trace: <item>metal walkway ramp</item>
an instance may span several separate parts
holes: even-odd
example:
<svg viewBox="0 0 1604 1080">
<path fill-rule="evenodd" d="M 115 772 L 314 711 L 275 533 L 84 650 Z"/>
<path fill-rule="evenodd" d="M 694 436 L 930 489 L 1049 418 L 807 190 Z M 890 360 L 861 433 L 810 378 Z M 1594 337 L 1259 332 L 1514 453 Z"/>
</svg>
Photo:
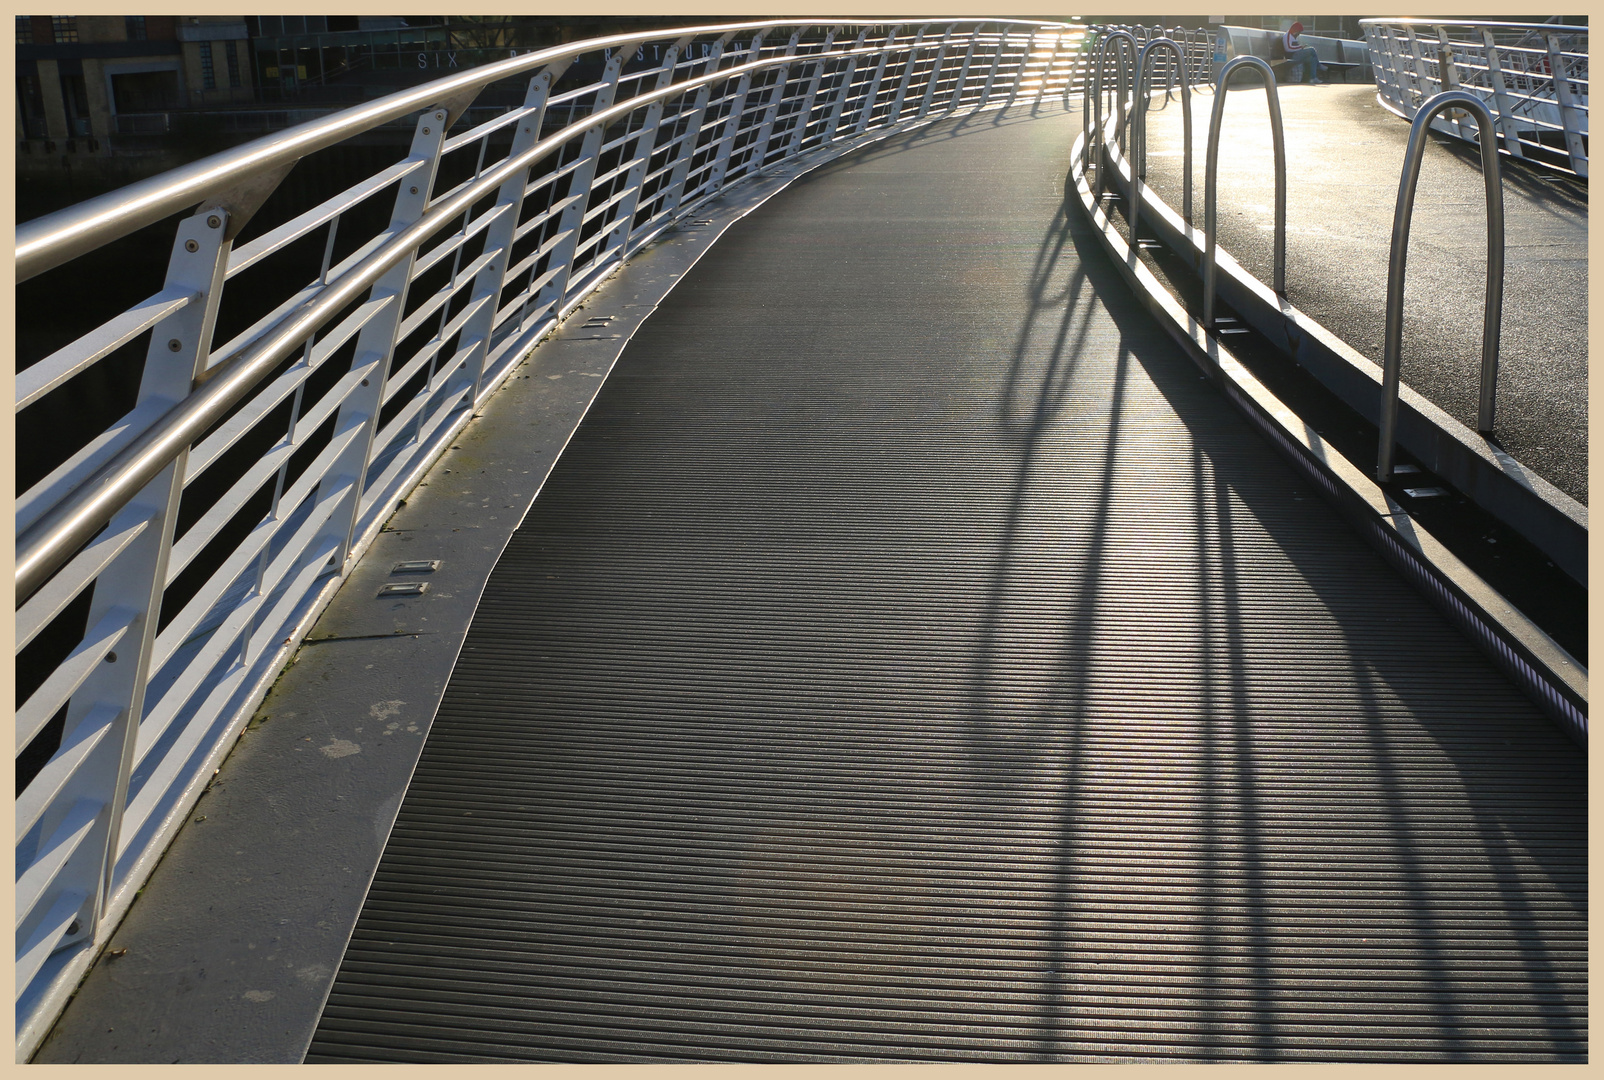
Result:
<svg viewBox="0 0 1604 1080">
<path fill-rule="evenodd" d="M 1585 757 L 1394 573 L 1261 441 L 1146 318 L 1064 209 L 1066 161 L 1079 116 L 985 115 L 899 137 L 810 174 L 730 230 L 633 339 L 490 580 L 307 1060 L 1585 1060 Z"/>
</svg>

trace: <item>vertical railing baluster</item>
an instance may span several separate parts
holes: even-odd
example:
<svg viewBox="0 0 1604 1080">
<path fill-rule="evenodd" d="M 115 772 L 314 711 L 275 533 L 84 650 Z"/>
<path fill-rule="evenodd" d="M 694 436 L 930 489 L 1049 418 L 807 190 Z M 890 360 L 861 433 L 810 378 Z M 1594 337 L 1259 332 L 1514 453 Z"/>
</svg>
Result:
<svg viewBox="0 0 1604 1080">
<path fill-rule="evenodd" d="M 831 109 L 823 131 L 822 140 L 823 145 L 832 144 L 837 136 L 851 89 L 859 57 L 854 55 L 849 58 L 833 98 Z M 864 26 L 850 48 L 851 52 L 855 53 L 862 49 L 870 27 Z"/>
<path fill-rule="evenodd" d="M 932 67 L 927 77 L 925 89 L 919 108 L 916 113 L 915 120 L 923 120 L 930 109 L 938 85 L 949 46 L 953 27 L 949 25 L 943 35 Z"/>
<path fill-rule="evenodd" d="M 752 144 L 752 156 L 748 160 L 748 172 L 761 171 L 765 165 L 768 152 L 768 146 L 793 65 L 785 64 L 779 67 L 769 102 L 765 110 L 756 138 Z M 804 26 L 797 29 L 789 39 L 784 55 L 794 57 L 801 35 L 808 28 Z"/>
<path fill-rule="evenodd" d="M 722 190 L 746 108 L 746 103 L 751 91 L 752 76 L 749 71 L 740 77 L 731 110 L 725 119 L 724 130 L 718 140 L 718 149 L 708 187 L 713 192 Z M 759 31 L 752 40 L 745 59 L 755 61 L 758 57 L 766 31 Z"/>
<path fill-rule="evenodd" d="M 572 273 L 585 211 L 588 204 L 601 146 L 605 135 L 605 124 L 596 124 L 586 131 L 577 163 L 569 177 L 567 202 L 560 219 L 557 241 L 549 257 L 548 269 L 554 272 L 539 292 L 534 307 L 546 309 L 546 317 L 560 319 L 565 314 L 563 307 Z M 615 51 L 608 59 L 592 108 L 594 113 L 612 106 L 625 56 L 621 51 Z"/>
<path fill-rule="evenodd" d="M 1038 29 L 1032 27 L 1027 39 L 1026 45 L 1021 55 L 1019 63 L 1009 95 L 1007 107 L 1011 107 L 1017 98 L 1022 85 L 1024 75 L 1034 48 L 1034 44 Z"/>
<path fill-rule="evenodd" d="M 1486 52 L 1489 75 L 1497 116 L 1503 131 L 1504 144 L 1509 153 L 1516 158 L 1523 158 L 1524 154 L 1512 123 L 1513 114 L 1496 45 L 1490 30 L 1482 29 L 1482 34 Z"/>
<path fill-rule="evenodd" d="M 478 273 L 472 287 L 471 303 L 483 300 L 482 307 L 465 321 L 459 335 L 459 341 L 472 343 L 456 383 L 447 392 L 451 397 L 464 390 L 470 406 L 477 410 L 481 402 L 485 371 L 501 293 L 505 285 L 515 237 L 529 180 L 530 168 L 523 168 L 499 187 L 496 207 L 488 212 L 501 214 L 486 229 L 483 251 L 491 257 Z M 556 79 L 568 65 L 564 63 L 545 68 L 530 80 L 523 105 L 525 117 L 517 124 L 508 154 L 509 159 L 525 152 L 539 140 L 551 89 Z"/>
<path fill-rule="evenodd" d="M 998 33 L 992 61 L 977 107 L 977 111 L 985 108 L 989 103 L 1007 40 L 1008 27 L 1005 23 L 999 25 Z"/>
<path fill-rule="evenodd" d="M 635 155 L 630 163 L 623 196 L 618 205 L 613 227 L 598 258 L 598 266 L 614 260 L 621 261 L 628 256 L 628 245 L 650 161 L 654 153 L 667 99 L 661 99 L 650 104 L 642 127 L 637 135 Z M 687 37 L 677 41 L 667 49 L 653 89 L 658 91 L 669 85 L 680 53 L 691 40 Z"/>
<path fill-rule="evenodd" d="M 883 79 L 901 24 L 895 24 L 889 29 L 873 76 L 860 109 L 860 113 L 853 130 L 854 137 L 864 134 L 872 120 Z"/>
<path fill-rule="evenodd" d="M 805 92 L 793 131 L 787 146 L 785 157 L 790 158 L 798 153 L 811 117 L 812 112 L 829 54 L 839 27 L 832 27 L 828 32 L 822 46 L 821 53 L 816 62 L 817 66 Z"/>
<path fill-rule="evenodd" d="M 1565 57 L 1554 35 L 1545 35 L 1545 39 L 1552 81 L 1560 111 L 1562 126 L 1571 168 L 1580 177 L 1588 176 L 1587 156 L 1580 134 L 1582 126 L 1571 87 Z"/>
<path fill-rule="evenodd" d="M 683 200 L 691 164 L 694 157 L 711 95 L 712 83 L 698 89 L 687 119 L 671 172 L 664 213 L 672 218 Z M 725 47 L 732 35 L 726 34 L 713 43 L 708 54 L 706 74 L 718 69 Z"/>
<path fill-rule="evenodd" d="M 956 85 L 950 102 L 945 111 L 950 113 L 958 109 L 962 99 L 973 58 L 983 24 L 978 24 L 972 33 L 956 79 Z"/>
<path fill-rule="evenodd" d="M 926 24 L 920 27 L 908 49 L 908 58 L 904 66 L 894 101 L 887 114 L 887 126 L 895 126 L 900 120 L 904 103 L 914 72 L 917 61 L 919 48 L 930 25 Z"/>
<path fill-rule="evenodd" d="M 360 424 L 362 431 L 345 445 L 319 481 L 316 503 L 335 498 L 324 532 L 310 549 L 314 557 L 333 542 L 328 566 L 343 575 L 362 507 L 362 493 L 408 293 L 408 287 L 416 256 L 415 250 L 382 276 L 368 294 L 373 298 L 389 297 L 389 303 L 360 329 L 351 362 L 352 373 L 367 369 L 367 373 L 341 403 L 335 425 L 336 440 Z M 390 222 L 396 232 L 420 219 L 426 210 L 437 174 L 445 132 L 446 108 L 437 106 L 423 113 L 417 122 L 408 157 L 427 163 L 400 181 Z"/>
<path fill-rule="evenodd" d="M 129 503 L 148 516 L 148 526 L 96 577 L 86 625 L 92 627 L 113 616 L 130 624 L 128 633 L 69 698 L 63 729 L 63 743 L 71 741 L 80 724 L 114 716 L 112 725 L 35 826 L 42 851 L 66 840 L 56 832 L 77 832 L 78 817 L 93 814 L 93 823 L 55 878 L 50 895 L 76 895 L 79 914 L 53 949 L 93 939 L 110 898 L 148 681 L 188 457 L 187 447 Z M 185 399 L 207 366 L 230 247 L 226 211 L 212 207 L 180 222 L 170 256 L 164 288 L 198 293 L 197 299 L 155 325 L 148 348 L 136 404 Z M 26 922 L 17 926 L 18 944 L 42 928 Z M 47 915 L 55 903 L 42 900 L 34 908 L 37 917 Z"/>
</svg>

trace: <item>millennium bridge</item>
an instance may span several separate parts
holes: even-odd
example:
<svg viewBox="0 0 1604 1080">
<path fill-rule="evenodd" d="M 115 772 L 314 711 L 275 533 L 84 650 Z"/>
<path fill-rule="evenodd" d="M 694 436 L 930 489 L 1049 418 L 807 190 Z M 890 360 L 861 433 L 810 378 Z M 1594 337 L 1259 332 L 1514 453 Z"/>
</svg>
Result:
<svg viewBox="0 0 1604 1080">
<path fill-rule="evenodd" d="M 1376 84 L 1287 85 L 1248 47 L 1165 29 L 963 19 L 925 22 L 757 22 L 621 35 L 521 54 L 271 135 L 17 227 L 18 328 L 70 295 L 83 325 L 19 364 L 17 525 L 17 1060 L 42 1062 L 657 1061 L 1586 1061 L 1586 28 L 1373 20 L 1365 25 Z M 344 147 L 402 144 L 333 194 L 286 183 Z M 127 303 L 103 268 L 156 250 L 165 269 Z"/>
</svg>

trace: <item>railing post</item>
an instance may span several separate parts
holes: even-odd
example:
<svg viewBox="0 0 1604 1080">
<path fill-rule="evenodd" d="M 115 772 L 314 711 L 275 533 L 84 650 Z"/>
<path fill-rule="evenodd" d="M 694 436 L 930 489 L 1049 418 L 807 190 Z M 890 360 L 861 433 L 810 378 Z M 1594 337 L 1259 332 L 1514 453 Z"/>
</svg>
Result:
<svg viewBox="0 0 1604 1080">
<path fill-rule="evenodd" d="M 1028 63 L 1033 50 L 1035 38 L 1039 29 L 1033 26 L 1028 36 L 1026 45 L 1021 57 L 1009 95 L 1008 105 L 1010 108 L 1017 98 Z"/>
<path fill-rule="evenodd" d="M 824 130 L 822 142 L 826 145 L 832 144 L 837 136 L 857 66 L 858 57 L 854 54 L 849 59 L 833 98 L 833 104 Z M 853 53 L 861 50 L 868 34 L 867 25 L 860 32 L 850 48 Z"/>
<path fill-rule="evenodd" d="M 1240 55 L 1228 62 L 1221 70 L 1212 110 L 1205 171 L 1203 307 L 1202 322 L 1205 327 L 1213 328 L 1216 285 L 1216 234 L 1217 180 L 1220 131 L 1229 78 L 1237 67 L 1250 66 L 1258 70 L 1264 82 L 1271 124 L 1275 177 L 1275 201 L 1273 287 L 1278 296 L 1285 296 L 1285 244 L 1286 178 L 1283 127 L 1274 74 L 1268 63 L 1256 57 Z"/>
<path fill-rule="evenodd" d="M 1418 105 L 1423 100 L 1432 96 L 1441 88 L 1440 79 L 1436 89 L 1432 88 L 1432 79 L 1427 68 L 1425 52 L 1413 27 L 1409 26 L 1406 30 L 1416 80 L 1415 93 L 1415 101 L 1410 104 Z"/>
<path fill-rule="evenodd" d="M 1439 86 L 1445 90 L 1456 90 L 1460 89 L 1457 67 L 1454 56 L 1453 44 L 1449 38 L 1446 27 L 1442 25 L 1437 25 Z M 1460 118 L 1461 114 L 1456 111 L 1451 117 L 1460 138 L 1468 140 L 1468 135 L 1463 122 Z"/>
<path fill-rule="evenodd" d="M 1484 28 L 1482 32 L 1494 102 L 1502 129 L 1505 147 L 1512 156 L 1518 158 L 1524 157 L 1520 142 L 1510 122 L 1512 110 L 1496 45 L 1490 30 Z"/>
<path fill-rule="evenodd" d="M 863 134 L 872 120 L 880 88 L 892 52 L 895 47 L 896 36 L 901 29 L 901 24 L 895 24 L 888 31 L 877 65 L 875 73 L 871 80 L 853 131 L 854 137 Z"/>
<path fill-rule="evenodd" d="M 970 38 L 956 81 L 956 86 L 950 103 L 945 111 L 950 114 L 959 108 L 974 55 L 979 40 L 982 24 L 977 25 Z"/>
<path fill-rule="evenodd" d="M 735 144 L 746 109 L 746 103 L 750 93 L 752 74 L 748 72 L 741 76 L 731 108 L 725 119 L 724 131 L 719 138 L 719 147 L 709 182 L 709 190 L 714 192 L 722 190 Z M 766 31 L 759 31 L 751 41 L 747 52 L 748 60 L 757 60 Z"/>
<path fill-rule="evenodd" d="M 912 78 L 919 48 L 929 24 L 922 25 L 908 49 L 908 58 L 904 67 L 893 103 L 887 114 L 887 126 L 893 126 L 900 121 L 903 106 Z"/>
<path fill-rule="evenodd" d="M 618 205 L 615 223 L 598 258 L 598 264 L 604 264 L 616 258 L 620 263 L 628 254 L 628 243 L 650 160 L 654 152 L 666 100 L 659 100 L 650 104 L 642 127 L 637 137 L 635 152 L 626 181 L 624 196 Z M 677 41 L 666 49 L 654 89 L 662 89 L 671 82 L 679 55 L 691 39 L 687 37 Z"/>
<path fill-rule="evenodd" d="M 605 124 L 596 124 L 586 131 L 576 166 L 570 174 L 565 206 L 559 224 L 558 239 L 549 257 L 548 269 L 552 275 L 538 293 L 534 306 L 538 310 L 544 307 L 551 318 L 561 319 L 563 302 L 571 275 L 580 233 L 601 146 L 605 133 Z M 592 109 L 594 113 L 612 106 L 624 60 L 623 50 L 617 50 L 608 60 Z"/>
<path fill-rule="evenodd" d="M 752 144 L 754 157 L 748 160 L 748 171 L 761 171 L 765 166 L 770 138 L 792 69 L 792 64 L 780 65 L 773 87 L 773 93 L 767 106 L 757 136 Z M 802 33 L 807 27 L 800 27 L 791 35 L 784 56 L 794 56 Z"/>
<path fill-rule="evenodd" d="M 477 409 L 482 394 L 484 370 L 495 325 L 495 319 L 529 178 L 527 167 L 500 186 L 496 207 L 489 212 L 500 215 L 487 227 L 483 251 L 494 254 L 476 276 L 469 302 L 483 301 L 481 308 L 465 322 L 459 335 L 459 342 L 472 342 L 471 350 L 465 360 L 460 378 L 468 392 L 468 403 Z M 551 88 L 568 64 L 546 67 L 529 82 L 523 107 L 527 113 L 516 127 L 508 154 L 509 158 L 520 154 L 539 141 Z"/>
<path fill-rule="evenodd" d="M 1055 39 L 1053 49 L 1044 66 L 1036 100 L 1033 104 L 1033 109 L 1038 108 L 1045 97 L 1045 92 L 1056 62 L 1057 57 L 1063 41 L 1063 34 L 1059 33 Z"/>
<path fill-rule="evenodd" d="M 188 458 L 186 449 L 143 488 L 124 513 L 124 519 L 145 518 L 145 529 L 96 577 L 86 625 L 93 628 L 109 620 L 126 626 L 121 639 L 69 698 L 63 730 L 63 746 L 94 739 L 94 747 L 37 820 L 35 855 L 28 867 L 18 866 L 18 993 L 52 951 L 94 938 L 110 896 L 153 651 Z M 165 288 L 193 292 L 197 298 L 153 327 L 137 398 L 138 404 L 184 399 L 207 366 L 229 249 L 227 211 L 212 207 L 180 222 L 170 255 Z"/>
<path fill-rule="evenodd" d="M 316 504 L 334 499 L 324 531 L 334 542 L 328 565 L 337 573 L 343 573 L 361 511 L 363 488 L 407 296 L 409 283 L 416 254 L 415 250 L 379 278 L 369 294 L 373 299 L 388 298 L 389 304 L 360 329 L 351 363 L 352 376 L 367 369 L 341 405 L 335 425 L 336 439 L 360 424 L 362 432 L 348 441 L 319 482 Z M 398 231 L 424 217 L 438 169 L 448 109 L 440 105 L 424 112 L 417 121 L 409 157 L 428 163 L 400 183 L 390 225 Z M 327 541 L 321 538 L 308 549 L 315 556 L 326 548 Z"/>
<path fill-rule="evenodd" d="M 1582 143 L 1575 99 L 1572 93 L 1564 55 L 1553 35 L 1545 35 L 1545 40 L 1552 82 L 1560 110 L 1562 126 L 1572 170 L 1579 176 L 1587 177 L 1587 155 Z"/>
<path fill-rule="evenodd" d="M 795 156 L 799 152 L 823 76 L 824 68 L 829 59 L 828 54 L 840 27 L 832 27 L 827 34 L 822 47 L 821 54 L 817 60 L 817 68 L 808 85 L 786 153 L 787 158 Z"/>
<path fill-rule="evenodd" d="M 1493 119 L 1482 100 L 1464 91 L 1446 91 L 1423 104 L 1414 117 L 1400 180 L 1391 242 L 1384 336 L 1383 384 L 1378 427 L 1377 479 L 1384 484 L 1392 479 L 1401 366 L 1403 303 L 1408 241 L 1413 205 L 1430 122 L 1435 115 L 1448 108 L 1462 108 L 1477 117 L 1487 215 L 1487 270 L 1478 430 L 1485 435 L 1494 431 L 1494 412 L 1502 304 L 1504 233 L 1501 175 Z"/>
<path fill-rule="evenodd" d="M 994 51 L 993 60 L 983 87 L 981 97 L 976 111 L 984 109 L 989 102 L 1005 46 L 1006 48 L 1008 29 L 1007 24 L 999 24 L 997 45 Z"/>
<path fill-rule="evenodd" d="M 685 131 L 678 147 L 668 183 L 668 194 L 665 204 L 665 213 L 671 218 L 683 200 L 686 183 L 710 97 L 712 87 L 709 83 L 698 89 L 685 121 Z M 724 35 L 713 43 L 707 58 L 707 72 L 717 70 L 730 35 Z"/>
<path fill-rule="evenodd" d="M 953 29 L 952 25 L 949 25 L 943 35 L 933 65 L 927 78 L 925 90 L 915 120 L 923 120 L 929 111 L 941 76 Z"/>
</svg>

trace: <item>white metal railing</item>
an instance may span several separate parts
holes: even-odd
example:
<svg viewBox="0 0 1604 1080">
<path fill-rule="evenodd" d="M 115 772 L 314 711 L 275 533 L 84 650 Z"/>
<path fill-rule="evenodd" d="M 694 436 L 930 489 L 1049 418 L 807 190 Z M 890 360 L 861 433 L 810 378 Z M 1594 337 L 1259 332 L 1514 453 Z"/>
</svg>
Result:
<svg viewBox="0 0 1604 1080">
<path fill-rule="evenodd" d="M 1515 158 L 1529 159 L 1585 177 L 1588 173 L 1588 32 L 1586 26 L 1489 22 L 1441 22 L 1424 19 L 1362 19 L 1380 103 L 1410 121 L 1424 102 L 1447 90 L 1463 90 L 1482 100 L 1496 121 L 1502 149 Z M 1433 119 L 1432 129 L 1473 142 L 1479 138 L 1463 110 Z"/>
<path fill-rule="evenodd" d="M 796 155 L 968 110 L 1069 99 L 1085 74 L 1079 27 L 972 18 L 941 22 L 761 22 L 620 35 L 526 54 L 297 126 L 17 228 L 18 281 L 49 272 L 64 292 L 94 289 L 73 260 L 181 211 L 165 275 L 145 299 L 20 371 L 16 401 L 19 424 L 53 395 L 102 376 L 108 357 L 144 358 L 137 393 L 121 420 L 80 440 L 17 499 L 17 650 L 27 698 L 17 710 L 17 755 L 32 763 L 16 801 L 18 1056 L 30 1054 L 300 638 L 403 495 L 528 350 L 633 253 L 728 188 Z M 398 161 L 323 201 L 241 232 L 295 160 L 399 120 L 410 125 L 410 147 Z M 452 126 L 487 85 L 516 77 L 523 103 L 459 131 Z"/>
</svg>

